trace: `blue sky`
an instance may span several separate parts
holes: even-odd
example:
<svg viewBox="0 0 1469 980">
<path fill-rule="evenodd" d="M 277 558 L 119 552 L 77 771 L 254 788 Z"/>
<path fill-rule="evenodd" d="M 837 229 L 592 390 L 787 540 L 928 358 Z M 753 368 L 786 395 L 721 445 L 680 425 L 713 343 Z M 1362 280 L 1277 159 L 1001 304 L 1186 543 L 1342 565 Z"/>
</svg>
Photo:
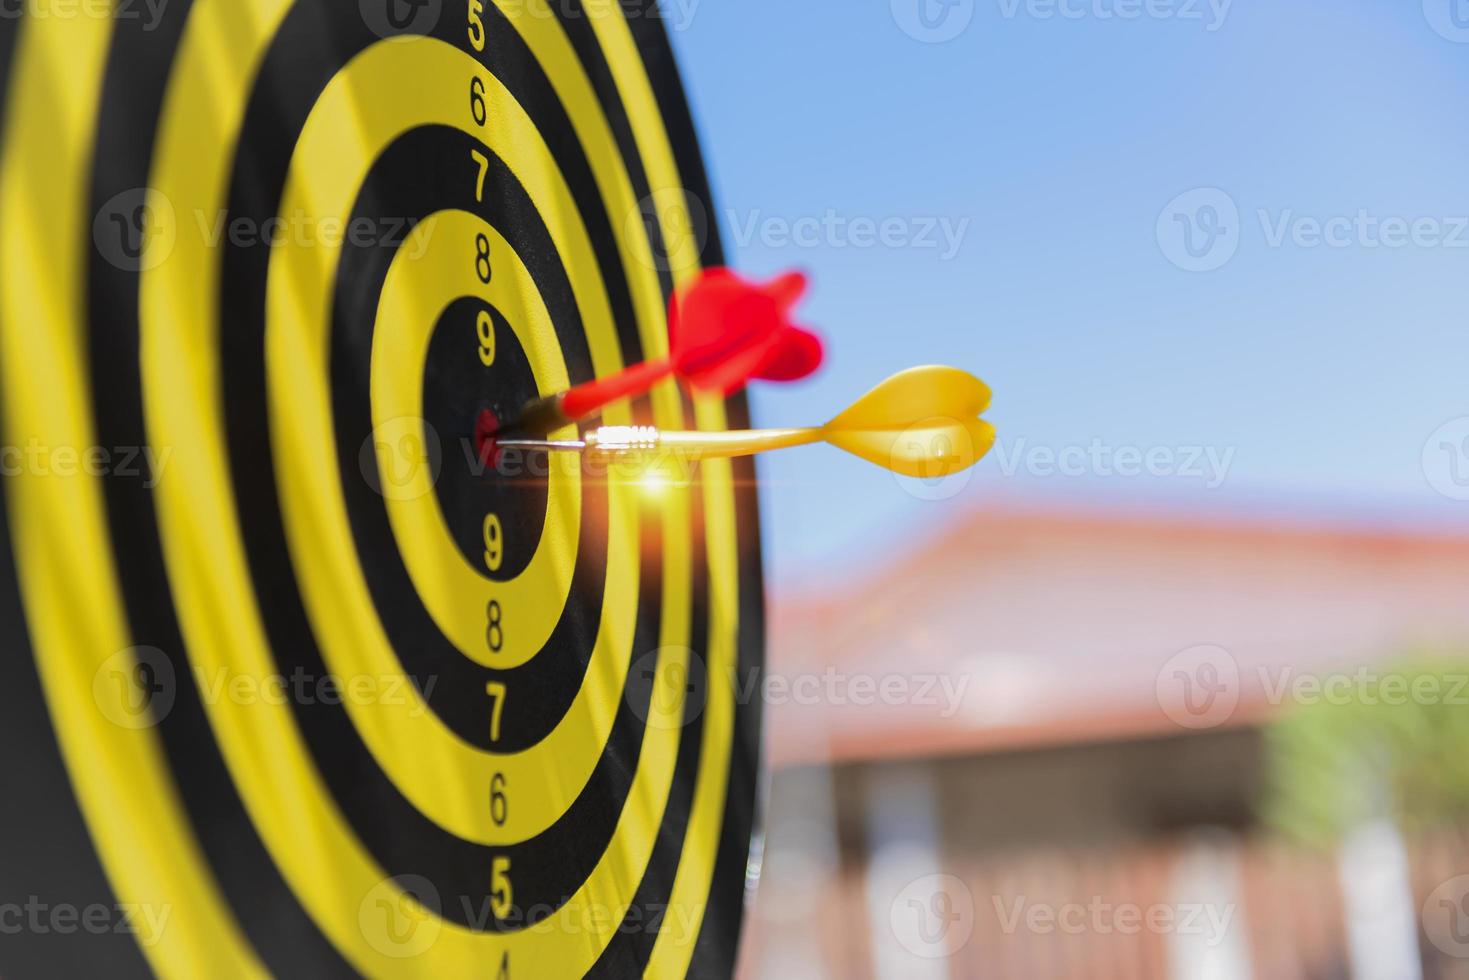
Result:
<svg viewBox="0 0 1469 980">
<path fill-rule="evenodd" d="M 885 472 L 823 447 L 763 459 L 766 531 L 773 587 L 802 589 L 837 567 L 857 573 L 987 499 L 1037 498 L 1059 505 L 1160 505 L 1211 513 L 1268 512 L 1469 525 L 1469 505 L 1434 489 L 1469 472 L 1469 453 L 1424 448 L 1469 440 L 1469 422 L 1439 428 L 1469 414 L 1469 124 L 1469 0 L 953 0 L 945 21 L 931 0 L 931 38 L 915 15 L 919 0 L 667 0 L 672 33 L 701 130 L 731 263 L 753 275 L 802 266 L 816 282 L 805 316 L 830 339 L 829 365 L 815 381 L 756 393 L 757 420 L 770 426 L 818 422 L 897 368 L 936 361 L 969 368 L 992 384 L 1001 445 L 960 491 L 913 494 Z M 1128 450 L 1152 454 L 1152 475 L 1114 476 L 1135 463 Z M 1066 474 L 1047 467 L 1047 451 L 1069 460 Z M 862 237 L 887 221 L 887 244 Z"/>
</svg>

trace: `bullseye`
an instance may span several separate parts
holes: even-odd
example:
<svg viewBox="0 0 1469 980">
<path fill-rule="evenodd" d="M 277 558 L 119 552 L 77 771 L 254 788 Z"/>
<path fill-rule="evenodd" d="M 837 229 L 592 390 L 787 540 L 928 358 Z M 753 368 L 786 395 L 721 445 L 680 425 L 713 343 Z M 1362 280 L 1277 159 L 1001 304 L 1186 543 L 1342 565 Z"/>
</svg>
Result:
<svg viewBox="0 0 1469 980">
<path fill-rule="evenodd" d="M 422 418 L 428 428 L 453 447 L 434 487 L 443 514 L 480 513 L 486 515 L 478 528 L 466 520 L 449 526 L 464 560 L 497 582 L 514 579 L 524 571 L 538 547 L 546 519 L 550 461 L 545 453 L 529 453 L 492 467 L 488 459 L 481 461 L 475 426 L 481 412 L 505 413 L 538 395 L 534 374 L 513 329 L 497 309 L 466 298 L 447 307 L 434 329 L 424 370 Z M 479 346 L 493 353 L 490 364 L 477 363 L 463 354 Z M 481 338 L 489 338 L 490 345 L 481 345 Z"/>
</svg>

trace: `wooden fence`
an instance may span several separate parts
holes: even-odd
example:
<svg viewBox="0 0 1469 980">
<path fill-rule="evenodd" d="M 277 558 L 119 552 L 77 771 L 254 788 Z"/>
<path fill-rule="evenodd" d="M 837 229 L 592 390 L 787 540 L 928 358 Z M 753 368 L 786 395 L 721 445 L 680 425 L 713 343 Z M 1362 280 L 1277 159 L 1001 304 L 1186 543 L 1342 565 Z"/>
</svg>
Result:
<svg viewBox="0 0 1469 980">
<path fill-rule="evenodd" d="M 946 959 L 922 964 L 930 976 L 1075 980 L 1149 980 L 1198 975 L 1178 965 L 1191 954 L 1172 928 L 1134 927 L 1135 918 L 1156 910 L 1178 924 L 1197 898 L 1180 891 L 1180 865 L 1197 852 L 1198 844 L 1179 840 L 1093 851 L 1032 851 L 954 859 L 938 871 L 960 878 L 973 900 L 973 932 Z M 1336 856 L 1257 836 L 1230 846 L 1232 882 L 1227 910 L 1232 943 L 1240 956 L 1230 973 L 1265 980 L 1352 978 L 1346 907 Z M 839 872 L 803 887 L 814 900 L 802 902 L 797 913 L 779 894 L 760 894 L 750 917 L 740 980 L 793 980 L 778 944 L 799 929 L 808 963 L 815 955 L 827 977 L 856 980 L 875 977 L 873 943 L 893 941 L 888 922 L 873 913 L 864 871 L 850 863 Z M 1424 980 L 1469 980 L 1469 876 L 1463 893 L 1449 889 L 1457 908 L 1445 907 L 1443 884 L 1469 872 L 1469 832 L 1448 832 L 1414 838 L 1406 843 L 1413 915 L 1419 919 L 1417 969 Z M 1032 907 L 1074 913 L 1066 929 L 1048 919 L 1039 930 L 1026 924 L 1022 914 Z M 1433 941 L 1433 928 L 1461 930 L 1463 945 Z M 1421 917 L 1431 896 L 1429 914 L 1441 919 L 1426 929 Z M 771 876 L 770 887 L 782 888 L 780 876 Z M 778 907 L 783 920 L 774 919 L 767 910 Z M 797 927 L 790 919 L 795 913 L 806 917 Z M 1415 976 L 1411 963 L 1402 975 Z"/>
</svg>

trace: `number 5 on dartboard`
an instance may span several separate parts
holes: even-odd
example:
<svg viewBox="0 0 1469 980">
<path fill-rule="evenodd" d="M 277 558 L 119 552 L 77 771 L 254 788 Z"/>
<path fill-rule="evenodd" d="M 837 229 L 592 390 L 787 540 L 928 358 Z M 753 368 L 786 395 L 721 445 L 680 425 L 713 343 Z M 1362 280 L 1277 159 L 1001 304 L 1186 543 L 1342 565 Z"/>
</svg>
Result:
<svg viewBox="0 0 1469 980">
<path fill-rule="evenodd" d="M 484 50 L 486 38 L 483 17 L 483 0 L 470 0 L 468 11 L 468 38 L 471 45 L 476 52 L 480 52 Z"/>
<path fill-rule="evenodd" d="M 513 894 L 509 874 L 511 863 L 508 857 L 495 857 L 492 863 L 491 910 L 497 919 L 503 920 L 509 917 L 513 909 Z"/>
</svg>

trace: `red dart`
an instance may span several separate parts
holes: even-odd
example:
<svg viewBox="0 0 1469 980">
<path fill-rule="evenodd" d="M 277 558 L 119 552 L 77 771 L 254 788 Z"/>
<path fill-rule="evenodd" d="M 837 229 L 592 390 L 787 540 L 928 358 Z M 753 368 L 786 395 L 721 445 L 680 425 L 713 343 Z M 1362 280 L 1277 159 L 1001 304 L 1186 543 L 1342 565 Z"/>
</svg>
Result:
<svg viewBox="0 0 1469 980">
<path fill-rule="evenodd" d="M 511 428 L 518 432 L 542 435 L 597 413 L 613 402 L 645 394 L 656 383 L 673 374 L 696 390 L 729 396 L 751 380 L 794 381 L 809 376 L 822 364 L 824 350 L 820 337 L 792 322 L 792 311 L 807 289 L 807 278 L 799 272 L 788 273 L 764 284 L 753 284 L 727 269 L 709 269 L 674 296 L 669 308 L 670 356 L 632 366 L 615 375 L 590 382 L 528 405 Z"/>
</svg>

